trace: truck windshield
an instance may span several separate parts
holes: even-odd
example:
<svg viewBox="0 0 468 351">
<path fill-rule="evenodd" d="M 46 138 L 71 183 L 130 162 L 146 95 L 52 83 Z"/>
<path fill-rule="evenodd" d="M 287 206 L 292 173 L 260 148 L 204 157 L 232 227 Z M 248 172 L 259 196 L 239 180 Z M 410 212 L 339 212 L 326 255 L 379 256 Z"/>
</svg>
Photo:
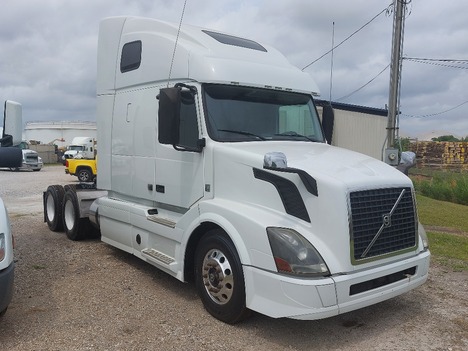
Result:
<svg viewBox="0 0 468 351">
<path fill-rule="evenodd" d="M 310 95 L 283 91 L 247 87 L 204 84 L 204 94 L 208 131 L 212 140 L 227 142 L 277 140 L 285 140 L 323 142 L 324 138 L 313 101 Z"/>
</svg>

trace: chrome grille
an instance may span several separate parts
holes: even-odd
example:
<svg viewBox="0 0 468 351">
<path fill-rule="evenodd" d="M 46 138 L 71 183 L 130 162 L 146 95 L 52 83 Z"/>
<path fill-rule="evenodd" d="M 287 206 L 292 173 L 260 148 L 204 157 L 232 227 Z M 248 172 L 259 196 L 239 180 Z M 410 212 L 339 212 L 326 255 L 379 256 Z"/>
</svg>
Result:
<svg viewBox="0 0 468 351">
<path fill-rule="evenodd" d="M 416 245 L 417 231 L 417 221 L 412 191 L 409 187 L 407 188 L 390 188 L 359 191 L 350 193 L 351 219 L 351 245 L 353 261 L 357 263 L 377 256 L 388 255 L 402 250 L 414 248 Z"/>
<path fill-rule="evenodd" d="M 37 164 L 38 162 L 38 155 L 36 154 L 27 154 L 25 157 L 25 162 L 28 164 Z"/>
</svg>

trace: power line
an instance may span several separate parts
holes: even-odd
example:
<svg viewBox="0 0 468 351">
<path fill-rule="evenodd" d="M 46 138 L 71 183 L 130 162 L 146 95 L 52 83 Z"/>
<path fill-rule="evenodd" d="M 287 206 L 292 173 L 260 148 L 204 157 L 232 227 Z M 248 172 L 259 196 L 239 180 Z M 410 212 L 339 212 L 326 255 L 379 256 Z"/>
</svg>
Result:
<svg viewBox="0 0 468 351">
<path fill-rule="evenodd" d="M 468 67 L 457 66 L 445 64 L 446 63 L 450 63 L 461 64 L 463 65 L 468 64 L 468 60 L 462 59 L 448 59 L 426 58 L 406 57 L 402 57 L 403 60 L 412 61 L 418 63 L 435 65 L 445 67 L 463 69 L 468 69 Z M 426 118 L 441 115 L 459 108 L 464 105 L 468 103 L 468 101 L 465 101 L 447 110 L 435 113 L 423 115 L 415 115 L 401 114 L 404 116 L 412 118 Z"/>
<path fill-rule="evenodd" d="M 403 57 L 403 59 L 411 60 L 424 61 L 432 61 L 445 62 L 464 63 L 468 64 L 468 60 L 462 59 L 463 60 L 455 59 L 444 59 L 426 58 L 407 57 Z"/>
<path fill-rule="evenodd" d="M 431 117 L 443 114 L 454 110 L 466 104 L 468 104 L 468 100 L 454 107 L 447 110 L 436 113 L 424 115 L 414 115 L 403 114 L 401 115 L 406 116 L 412 118 L 424 118 Z"/>
<path fill-rule="evenodd" d="M 447 63 L 451 63 L 464 65 L 468 65 L 468 60 L 464 60 L 444 59 L 438 59 L 422 58 L 418 58 L 404 57 L 401 59 L 408 61 L 410 61 L 423 64 L 427 64 L 436 66 L 452 68 L 461 69 L 468 69 L 468 66 L 465 67 L 461 66 L 445 64 Z"/>
<path fill-rule="evenodd" d="M 305 66 L 305 67 L 301 69 L 304 70 L 334 50 L 340 46 L 356 34 L 372 22 L 383 13 L 385 12 L 389 13 L 389 8 L 394 4 L 390 4 L 390 5 L 376 15 L 370 20 L 342 41 L 331 49 L 312 62 Z"/>
<path fill-rule="evenodd" d="M 377 78 L 384 72 L 389 68 L 390 64 L 388 64 L 385 68 L 380 71 L 376 76 L 363 85 L 357 89 L 346 95 L 336 100 L 337 101 L 339 101 L 344 100 L 353 95 L 359 91 L 364 88 L 371 83 Z"/>
</svg>

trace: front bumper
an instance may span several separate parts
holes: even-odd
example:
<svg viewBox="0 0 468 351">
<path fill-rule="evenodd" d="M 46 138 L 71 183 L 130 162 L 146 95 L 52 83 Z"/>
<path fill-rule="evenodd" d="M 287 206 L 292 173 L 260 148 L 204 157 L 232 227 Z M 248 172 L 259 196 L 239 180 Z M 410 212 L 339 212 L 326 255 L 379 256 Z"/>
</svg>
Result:
<svg viewBox="0 0 468 351">
<path fill-rule="evenodd" d="M 7 308 L 11 300 L 13 295 L 14 277 L 14 261 L 5 269 L 0 271 L 0 312 Z"/>
<path fill-rule="evenodd" d="M 38 164 L 26 163 L 23 162 L 21 167 L 19 168 L 22 170 L 40 170 L 42 168 L 42 164 L 36 163 Z"/>
<path fill-rule="evenodd" d="M 366 270 L 317 279 L 300 279 L 265 271 L 249 266 L 244 266 L 244 272 L 246 284 L 247 307 L 261 313 L 274 318 L 284 317 L 305 320 L 312 320 L 330 317 L 365 307 L 402 294 L 411 290 L 422 284 L 427 280 L 430 260 L 430 251 L 420 252 L 417 256 L 400 261 Z M 401 272 L 414 271 L 414 274 L 407 275 L 402 279 L 392 282 L 391 278 Z M 387 281 L 386 285 L 380 286 L 374 282 Z M 357 292 L 355 288 L 365 286 Z"/>
</svg>

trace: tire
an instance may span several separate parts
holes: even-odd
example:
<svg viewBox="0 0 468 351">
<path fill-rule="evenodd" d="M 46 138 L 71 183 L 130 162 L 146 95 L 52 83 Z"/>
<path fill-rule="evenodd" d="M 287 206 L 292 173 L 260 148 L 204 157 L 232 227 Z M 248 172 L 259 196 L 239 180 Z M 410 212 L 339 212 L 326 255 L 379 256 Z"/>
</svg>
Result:
<svg viewBox="0 0 468 351">
<path fill-rule="evenodd" d="M 47 189 L 44 200 L 44 216 L 50 230 L 56 232 L 63 230 L 63 213 L 62 204 L 65 192 L 63 187 L 60 185 L 50 185 Z"/>
<path fill-rule="evenodd" d="M 88 169 L 84 168 L 80 169 L 79 169 L 77 173 L 78 180 L 81 182 L 92 182 L 93 180 L 93 176 L 92 172 Z"/>
<path fill-rule="evenodd" d="M 85 239 L 87 236 L 87 231 L 90 225 L 88 218 L 80 218 L 79 205 L 77 195 L 75 189 L 70 187 L 66 191 L 64 197 L 62 206 L 63 218 L 63 226 L 66 234 L 69 239 L 75 241 L 79 241 Z"/>
<path fill-rule="evenodd" d="M 7 306 L 4 310 L 0 311 L 0 317 L 2 317 L 6 312 L 8 307 Z"/>
<path fill-rule="evenodd" d="M 208 232 L 201 240 L 197 248 L 195 256 L 195 278 L 197 290 L 206 310 L 214 317 L 228 324 L 234 324 L 240 322 L 249 316 L 250 312 L 246 307 L 245 285 L 242 266 L 234 245 L 225 232 L 219 229 L 215 229 Z"/>
</svg>

